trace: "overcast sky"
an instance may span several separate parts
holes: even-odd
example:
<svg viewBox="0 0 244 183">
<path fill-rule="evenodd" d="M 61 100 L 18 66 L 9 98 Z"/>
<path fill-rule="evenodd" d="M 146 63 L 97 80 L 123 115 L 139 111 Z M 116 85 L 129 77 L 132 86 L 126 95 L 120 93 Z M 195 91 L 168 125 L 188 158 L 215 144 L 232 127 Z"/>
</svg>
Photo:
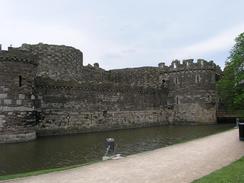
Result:
<svg viewBox="0 0 244 183">
<path fill-rule="evenodd" d="M 99 62 L 101 67 L 106 69 L 130 67 L 151 66 L 156 66 L 160 62 L 166 62 L 167 65 L 174 59 L 201 58 L 209 60 L 213 60 L 223 68 L 225 62 L 234 43 L 234 38 L 244 31 L 244 0 L 136 0 L 25 0 L 0 0 L 0 15 L 1 19 L 0 30 L 0 42 L 5 50 L 11 43 L 14 47 L 26 43 L 35 44 L 41 42 L 43 43 L 69 45 L 80 49 L 84 55 L 84 64 Z"/>
</svg>

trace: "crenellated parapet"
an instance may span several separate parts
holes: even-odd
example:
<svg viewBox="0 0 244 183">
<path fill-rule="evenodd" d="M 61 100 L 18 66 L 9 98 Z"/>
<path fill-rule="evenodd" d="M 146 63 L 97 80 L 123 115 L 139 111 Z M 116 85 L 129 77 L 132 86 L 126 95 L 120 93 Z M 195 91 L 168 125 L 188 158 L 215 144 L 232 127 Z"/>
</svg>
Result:
<svg viewBox="0 0 244 183">
<path fill-rule="evenodd" d="M 214 106 L 216 102 L 216 83 L 218 80 L 221 73 L 221 68 L 212 61 L 207 61 L 203 59 L 198 59 L 194 62 L 193 58 L 181 61 L 177 60 L 172 61 L 172 63 L 168 66 L 165 65 L 165 63 L 159 63 L 159 68 L 165 73 L 161 77 L 164 82 L 169 90 L 168 100 L 170 104 L 189 104 L 198 103 L 202 105 L 208 104 L 209 105 Z"/>
<path fill-rule="evenodd" d="M 203 59 L 197 59 L 196 63 L 195 61 L 194 63 L 194 59 L 187 59 L 182 61 L 178 60 L 175 60 L 171 62 L 171 65 L 167 66 L 163 62 L 158 64 L 158 67 L 165 71 L 166 72 L 171 72 L 186 71 L 193 70 L 191 71 L 198 70 L 214 70 L 217 72 L 221 72 L 221 68 L 212 61 L 207 61 Z"/>
</svg>

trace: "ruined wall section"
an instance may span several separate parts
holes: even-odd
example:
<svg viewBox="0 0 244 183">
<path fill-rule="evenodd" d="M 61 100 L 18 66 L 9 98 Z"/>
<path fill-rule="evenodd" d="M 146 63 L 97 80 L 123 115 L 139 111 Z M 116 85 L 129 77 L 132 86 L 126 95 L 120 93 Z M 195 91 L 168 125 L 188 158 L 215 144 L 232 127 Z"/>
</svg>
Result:
<svg viewBox="0 0 244 183">
<path fill-rule="evenodd" d="M 157 67 L 141 67 L 139 68 L 128 68 L 124 69 L 110 70 L 108 73 L 108 79 L 112 82 L 121 85 L 123 85 L 138 86 L 146 88 L 156 88 L 160 89 L 162 84 L 160 79 L 162 74 L 164 73 L 162 70 Z"/>
<path fill-rule="evenodd" d="M 39 134 L 44 135 L 69 133 L 73 133 L 95 131 L 100 131 L 114 129 L 131 128 L 164 124 L 168 123 L 169 110 L 164 108 L 167 100 L 167 91 L 159 85 L 160 69 L 155 67 L 147 67 L 131 69 L 124 69 L 107 71 L 100 69 L 98 63 L 93 66 L 89 65 L 83 67 L 81 73 L 78 74 L 77 80 L 72 77 L 67 81 L 60 79 L 56 80 L 49 77 L 45 77 L 41 76 L 36 78 L 36 107 L 43 116 L 38 126 L 39 130 Z"/>
<path fill-rule="evenodd" d="M 83 55 L 81 51 L 72 47 L 60 45 L 51 45 L 39 43 L 39 44 L 32 45 L 28 44 L 24 44 L 19 48 L 17 49 L 29 51 L 30 52 L 34 55 L 36 56 L 38 63 L 37 72 L 37 76 L 47 77 L 51 78 L 55 80 L 61 79 L 63 80 L 78 79 L 77 75 L 82 72 L 83 66 Z"/>
<path fill-rule="evenodd" d="M 67 81 L 75 81 L 80 83 L 89 82 L 94 83 L 103 82 L 108 79 L 107 72 L 99 67 L 97 63 L 93 66 L 91 65 L 83 66 L 83 53 L 79 50 L 72 47 L 60 45 L 52 45 L 39 43 L 39 44 L 32 45 L 28 44 L 24 44 L 18 49 L 22 50 L 26 50 L 30 52 L 35 55 L 38 63 L 37 72 L 36 77 L 50 78 L 54 80 Z"/>
<path fill-rule="evenodd" d="M 163 123 L 167 123 L 165 116 L 160 110 L 162 99 L 162 92 L 154 88 L 146 88 L 127 85 L 117 85 L 113 83 L 85 83 L 58 81 L 47 79 L 39 78 L 36 82 L 37 91 L 36 95 L 38 107 L 37 108 L 42 114 L 42 118 L 39 125 L 39 133 L 43 134 L 50 133 L 74 133 L 86 131 L 97 131 L 113 129 L 128 128 L 133 128 L 143 126 L 158 125 Z"/>
<path fill-rule="evenodd" d="M 31 98 L 33 90 L 34 84 L 34 77 L 37 64 L 34 60 L 34 57 L 29 53 L 24 51 L 20 51 L 12 49 L 8 51 L 0 51 L 0 131 L 8 131 L 21 129 L 25 129 L 26 126 L 28 126 L 28 122 L 33 121 L 30 117 L 33 111 L 33 107 Z"/>
<path fill-rule="evenodd" d="M 111 82 L 108 79 L 108 72 L 103 69 L 99 68 L 100 67 L 95 65 L 93 66 L 89 64 L 89 65 L 83 67 L 81 72 L 79 73 L 77 73 L 77 77 L 76 81 L 79 83 L 96 83 Z"/>
</svg>

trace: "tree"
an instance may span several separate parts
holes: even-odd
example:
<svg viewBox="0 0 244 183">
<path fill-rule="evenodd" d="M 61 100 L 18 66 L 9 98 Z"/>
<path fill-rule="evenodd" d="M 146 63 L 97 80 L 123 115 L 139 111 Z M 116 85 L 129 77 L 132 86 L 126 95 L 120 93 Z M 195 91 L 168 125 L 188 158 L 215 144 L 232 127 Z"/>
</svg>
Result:
<svg viewBox="0 0 244 183">
<path fill-rule="evenodd" d="M 218 92 L 221 99 L 227 109 L 232 111 L 243 110 L 244 112 L 244 33 L 243 31 L 235 40 L 235 44 L 231 51 L 225 66 L 223 74 L 223 77 L 218 81 L 217 86 Z M 240 115 L 244 116 L 244 113 Z"/>
</svg>

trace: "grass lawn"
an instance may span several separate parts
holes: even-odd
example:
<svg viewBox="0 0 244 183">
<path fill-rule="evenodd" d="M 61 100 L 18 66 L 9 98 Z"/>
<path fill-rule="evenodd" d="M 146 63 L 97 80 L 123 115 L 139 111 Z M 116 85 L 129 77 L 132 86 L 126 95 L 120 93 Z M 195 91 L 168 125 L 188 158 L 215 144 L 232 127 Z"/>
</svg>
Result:
<svg viewBox="0 0 244 183">
<path fill-rule="evenodd" d="M 228 166 L 214 172 L 198 180 L 196 180 L 192 183 L 244 183 L 244 157 L 241 158 L 241 159 L 233 163 Z"/>
<path fill-rule="evenodd" d="M 30 172 L 17 174 L 9 175 L 0 176 L 0 181 L 3 180 L 13 179 L 25 177 L 29 176 L 33 176 L 49 173 L 54 172 L 61 171 L 74 168 L 79 167 L 77 166 L 70 166 L 68 167 L 60 168 L 56 168 L 52 169 L 42 170 Z"/>
<path fill-rule="evenodd" d="M 5 180 L 20 178 L 31 176 L 34 176 L 44 174 L 55 172 L 67 170 L 80 167 L 83 166 L 92 164 L 97 162 L 99 161 L 91 161 L 91 162 L 83 164 L 77 165 L 73 165 L 65 167 L 57 168 L 48 169 L 35 171 L 23 173 L 15 174 L 6 175 L 0 176 L 0 181 Z"/>
</svg>

